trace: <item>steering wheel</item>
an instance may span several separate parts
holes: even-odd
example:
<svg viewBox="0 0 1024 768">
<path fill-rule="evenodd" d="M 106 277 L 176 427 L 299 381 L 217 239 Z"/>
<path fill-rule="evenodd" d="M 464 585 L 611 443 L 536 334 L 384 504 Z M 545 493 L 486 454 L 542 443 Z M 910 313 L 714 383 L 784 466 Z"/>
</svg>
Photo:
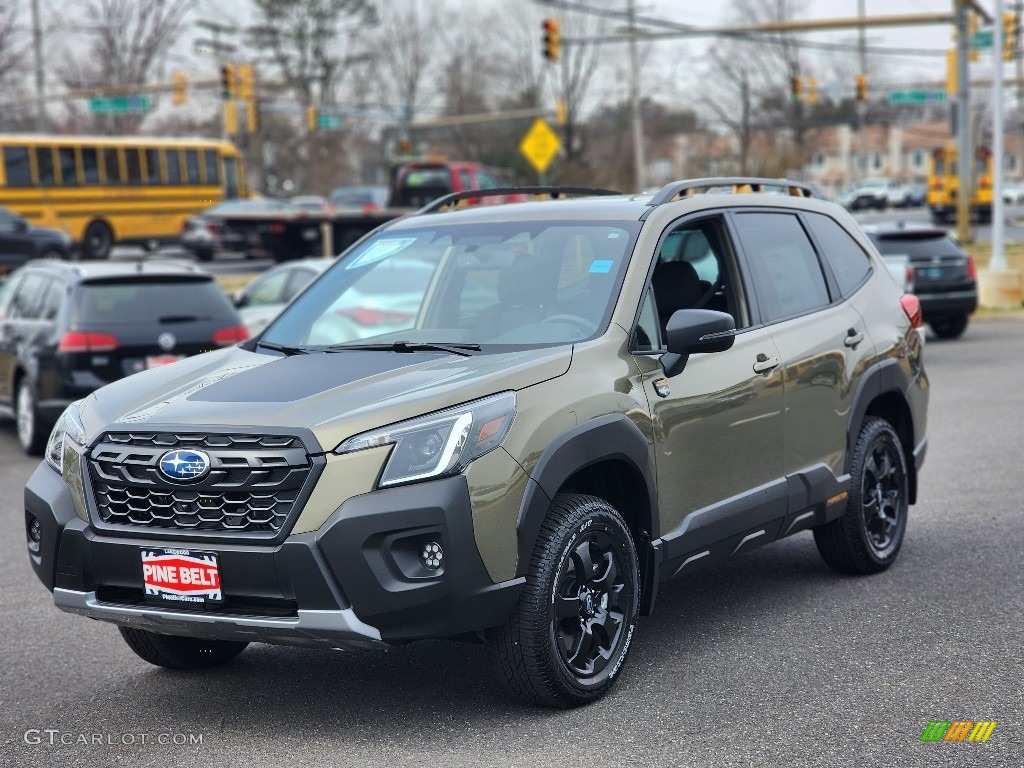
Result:
<svg viewBox="0 0 1024 768">
<path fill-rule="evenodd" d="M 556 323 L 560 322 L 570 324 L 574 326 L 586 336 L 591 334 L 596 330 L 597 325 L 589 320 L 581 316 L 565 313 L 548 316 L 544 318 L 540 323 Z"/>
</svg>

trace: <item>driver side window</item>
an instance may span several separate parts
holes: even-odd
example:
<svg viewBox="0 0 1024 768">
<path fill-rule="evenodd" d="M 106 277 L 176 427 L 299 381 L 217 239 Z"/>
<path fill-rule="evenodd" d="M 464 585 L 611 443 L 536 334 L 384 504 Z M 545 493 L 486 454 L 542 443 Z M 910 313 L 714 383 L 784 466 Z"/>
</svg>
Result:
<svg viewBox="0 0 1024 768">
<path fill-rule="evenodd" d="M 747 314 L 740 299 L 731 267 L 732 254 L 729 248 L 723 221 L 718 217 L 685 222 L 663 236 L 651 282 L 658 325 L 663 333 L 672 314 L 681 309 L 707 309 L 732 314 L 738 329 L 749 325 Z"/>
</svg>

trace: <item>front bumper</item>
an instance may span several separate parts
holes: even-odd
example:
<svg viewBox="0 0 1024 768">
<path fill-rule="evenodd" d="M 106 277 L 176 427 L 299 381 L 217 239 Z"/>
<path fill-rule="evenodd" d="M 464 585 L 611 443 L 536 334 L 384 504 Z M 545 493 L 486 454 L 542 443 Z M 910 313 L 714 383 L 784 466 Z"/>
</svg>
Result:
<svg viewBox="0 0 1024 768">
<path fill-rule="evenodd" d="M 372 492 L 346 500 L 318 531 L 290 536 L 277 545 L 229 541 L 200 547 L 217 553 L 225 602 L 209 607 L 184 608 L 178 603 L 155 603 L 144 596 L 140 550 L 155 547 L 195 547 L 191 542 L 137 532 L 98 532 L 76 515 L 64 480 L 43 463 L 30 478 L 25 491 L 26 533 L 33 519 L 39 521 L 40 542 L 27 539 L 31 564 L 60 609 L 101 620 L 166 634 L 280 644 L 352 649 L 373 647 L 419 639 L 448 637 L 478 631 L 501 623 L 513 609 L 525 580 L 521 578 L 495 584 L 490 579 L 475 545 L 467 483 L 463 476 Z M 427 540 L 442 544 L 445 562 L 439 570 L 429 570 L 419 561 L 418 552 Z"/>
</svg>

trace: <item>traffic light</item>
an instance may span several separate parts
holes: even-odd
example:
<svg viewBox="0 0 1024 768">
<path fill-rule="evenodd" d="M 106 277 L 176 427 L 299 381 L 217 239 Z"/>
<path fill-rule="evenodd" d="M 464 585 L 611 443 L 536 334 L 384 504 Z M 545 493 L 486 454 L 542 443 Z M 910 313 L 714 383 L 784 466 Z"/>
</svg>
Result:
<svg viewBox="0 0 1024 768">
<path fill-rule="evenodd" d="M 1007 12 L 1003 14 L 1003 49 L 1002 56 L 1004 60 L 1013 60 L 1016 54 L 1020 29 L 1018 12 Z"/>
<path fill-rule="evenodd" d="M 259 131 L 259 113 L 258 102 L 254 99 L 247 101 L 246 108 L 246 125 L 247 133 L 254 134 Z"/>
<path fill-rule="evenodd" d="M 958 91 L 958 82 L 957 75 L 958 71 L 957 64 L 957 49 L 949 49 L 947 52 L 947 83 L 946 88 L 949 99 L 956 99 Z"/>
<path fill-rule="evenodd" d="M 818 92 L 817 88 L 818 84 L 816 78 L 812 77 L 807 77 L 806 82 L 807 89 L 806 96 L 806 100 L 808 104 L 815 105 L 818 101 Z"/>
<path fill-rule="evenodd" d="M 791 88 L 791 97 L 793 102 L 799 102 L 802 94 L 802 78 L 799 76 L 793 75 L 790 82 Z"/>
<path fill-rule="evenodd" d="M 397 147 L 399 156 L 407 156 L 412 154 L 412 141 L 408 138 L 399 138 Z"/>
<path fill-rule="evenodd" d="M 237 69 L 237 78 L 238 94 L 240 98 L 247 101 L 253 99 L 255 93 L 254 76 L 254 67 L 250 64 L 241 64 Z"/>
<path fill-rule="evenodd" d="M 230 100 L 234 98 L 235 92 L 235 66 L 229 63 L 225 63 L 221 67 L 222 98 L 225 100 Z"/>
<path fill-rule="evenodd" d="M 862 74 L 858 74 L 855 79 L 856 100 L 859 102 L 863 102 L 867 101 L 868 91 L 868 81 L 866 75 Z"/>
<path fill-rule="evenodd" d="M 187 100 L 188 78 L 186 74 L 180 71 L 175 71 L 172 75 L 172 101 L 173 105 L 178 106 L 185 104 Z"/>
<path fill-rule="evenodd" d="M 561 57 L 560 24 L 558 20 L 554 18 L 546 18 L 543 22 L 543 53 L 546 60 L 553 61 L 558 61 Z"/>
<path fill-rule="evenodd" d="M 237 106 L 234 101 L 226 101 L 224 104 L 224 132 L 229 135 L 234 135 L 238 133 L 238 123 Z"/>
<path fill-rule="evenodd" d="M 315 106 L 309 105 L 306 110 L 307 126 L 309 132 L 312 133 L 316 131 L 318 119 L 318 111 Z"/>
</svg>

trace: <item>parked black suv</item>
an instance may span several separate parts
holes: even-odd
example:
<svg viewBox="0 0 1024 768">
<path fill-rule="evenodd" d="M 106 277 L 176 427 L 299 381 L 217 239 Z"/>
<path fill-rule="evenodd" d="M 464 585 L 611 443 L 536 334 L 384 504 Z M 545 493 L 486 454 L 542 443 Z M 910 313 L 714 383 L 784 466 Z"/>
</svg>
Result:
<svg viewBox="0 0 1024 768">
<path fill-rule="evenodd" d="M 18 439 L 26 452 L 36 454 L 42 452 L 48 432 L 66 406 L 108 383 L 134 373 L 179 360 L 184 357 L 234 344 L 249 336 L 233 306 L 210 275 L 189 264 L 157 262 L 82 264 L 45 260 L 30 263 L 7 278 L 0 294 L 0 403 L 16 411 Z"/>
<path fill-rule="evenodd" d="M 977 308 L 978 300 L 976 267 L 972 256 L 965 252 L 957 240 L 945 228 L 929 226 L 902 223 L 863 226 L 864 230 L 883 256 L 906 255 L 913 266 L 914 292 L 920 302 L 924 320 L 939 338 L 957 338 L 967 329 L 969 317 Z"/>
<path fill-rule="evenodd" d="M 54 258 L 67 258 L 72 254 L 73 240 L 69 235 L 55 229 L 32 226 L 23 218 L 0 205 L 0 276 L 32 259 L 49 257 Z"/>
</svg>

